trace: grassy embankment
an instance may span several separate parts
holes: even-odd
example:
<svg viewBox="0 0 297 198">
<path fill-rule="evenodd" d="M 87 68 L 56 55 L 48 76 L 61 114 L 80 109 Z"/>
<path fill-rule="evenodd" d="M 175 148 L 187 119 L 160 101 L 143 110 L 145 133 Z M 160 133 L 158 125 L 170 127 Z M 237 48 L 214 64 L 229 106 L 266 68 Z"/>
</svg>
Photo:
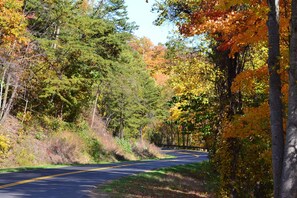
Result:
<svg viewBox="0 0 297 198">
<path fill-rule="evenodd" d="M 218 187 L 219 179 L 213 171 L 209 162 L 193 164 L 173 167 L 156 170 L 141 174 L 125 177 L 121 179 L 110 182 L 99 187 L 94 193 L 94 197 L 127 197 L 131 198 L 144 197 L 173 197 L 177 198 L 196 197 L 215 197 L 215 192 Z"/>
<path fill-rule="evenodd" d="M 164 158 L 165 156 L 161 154 L 159 149 L 153 145 L 146 142 L 143 143 L 139 141 L 114 138 L 108 131 L 102 121 L 100 121 L 100 117 L 95 118 L 97 121 L 92 128 L 87 120 L 82 119 L 75 123 L 66 123 L 56 118 L 44 117 L 36 119 L 28 119 L 28 121 L 22 123 L 20 119 L 10 116 L 4 124 L 0 126 L 0 168 L 0 172 L 11 172 L 27 170 L 39 168 L 47 168 L 64 165 L 81 164 L 88 164 L 114 162 L 126 160 L 136 160 L 158 158 Z"/>
</svg>

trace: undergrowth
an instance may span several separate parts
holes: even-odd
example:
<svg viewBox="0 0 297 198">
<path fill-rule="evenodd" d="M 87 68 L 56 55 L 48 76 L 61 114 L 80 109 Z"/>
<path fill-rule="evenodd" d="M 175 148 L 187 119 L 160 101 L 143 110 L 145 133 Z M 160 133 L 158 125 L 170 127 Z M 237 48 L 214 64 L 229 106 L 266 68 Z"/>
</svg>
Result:
<svg viewBox="0 0 297 198">
<path fill-rule="evenodd" d="M 134 160 L 150 158 L 161 158 L 160 150 L 152 145 L 144 141 L 140 143 L 140 141 L 115 138 L 104 128 L 91 129 L 87 121 L 81 119 L 73 123 L 64 122 L 61 119 L 47 116 L 42 116 L 36 119 L 23 119 L 23 116 L 19 116 L 19 121 L 12 117 L 13 121 L 14 125 L 19 125 L 15 131 L 10 131 L 11 135 L 10 139 L 0 135 L 0 159 L 4 159 L 0 163 L 1 168 L 51 164 L 84 164 L 108 162 L 112 162 L 124 160 Z"/>
<path fill-rule="evenodd" d="M 149 172 L 131 176 L 125 177 L 121 179 L 113 181 L 100 187 L 97 191 L 97 197 L 102 196 L 101 190 L 107 193 L 109 197 L 177 197 L 215 197 L 215 193 L 218 189 L 219 183 L 219 179 L 217 175 L 211 166 L 210 162 L 203 162 L 192 164 L 165 168 Z"/>
</svg>

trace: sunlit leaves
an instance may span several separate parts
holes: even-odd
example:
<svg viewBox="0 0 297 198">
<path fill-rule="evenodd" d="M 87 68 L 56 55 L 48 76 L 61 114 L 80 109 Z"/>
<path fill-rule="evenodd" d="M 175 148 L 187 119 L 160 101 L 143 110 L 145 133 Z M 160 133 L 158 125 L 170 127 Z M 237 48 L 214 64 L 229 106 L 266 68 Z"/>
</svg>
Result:
<svg viewBox="0 0 297 198">
<path fill-rule="evenodd" d="M 0 3 L 0 40 L 2 44 L 7 45 L 11 45 L 16 42 L 18 43 L 22 43 L 26 41 L 28 41 L 27 40 L 24 35 L 26 31 L 26 21 L 25 17 L 22 12 L 23 1 L 21 0 L 1 0 Z"/>
<path fill-rule="evenodd" d="M 170 82 L 172 84 L 177 95 L 181 95 L 190 93 L 196 95 L 210 93 L 213 91 L 214 85 L 212 82 L 214 79 L 216 74 L 211 64 L 201 57 L 194 57 L 196 58 L 189 59 L 185 58 L 185 59 L 176 60 L 175 64 L 177 65 L 172 68 L 172 74 Z"/>
<path fill-rule="evenodd" d="M 208 33 L 212 35 L 219 41 L 221 42 L 219 49 L 224 50 L 230 50 L 230 56 L 237 52 L 241 51 L 243 47 L 247 46 L 250 44 L 256 43 L 265 39 L 267 35 L 266 21 L 265 19 L 267 10 L 268 9 L 264 6 L 255 5 L 257 6 L 256 10 L 253 6 L 248 6 L 247 9 L 236 9 L 236 5 L 234 9 L 218 9 L 214 4 L 212 8 L 204 4 L 200 6 L 206 6 L 210 8 L 198 11 L 191 15 L 191 19 L 185 23 L 181 26 L 181 30 L 184 34 L 189 35 Z"/>
<path fill-rule="evenodd" d="M 244 110 L 246 114 L 242 115 L 238 115 L 231 121 L 226 123 L 224 127 L 223 137 L 226 138 L 234 137 L 247 138 L 253 138 L 253 136 L 257 136 L 263 138 L 265 138 L 268 143 L 270 136 L 269 113 L 269 107 L 267 102 L 266 102 L 257 107 L 249 107 Z M 250 121 L 253 120 L 252 122 Z"/>
<path fill-rule="evenodd" d="M 168 79 L 168 76 L 164 74 L 166 66 L 166 63 L 169 61 L 165 59 L 166 51 L 165 47 L 161 45 L 157 45 L 155 46 L 148 38 L 144 37 L 139 39 L 138 38 L 134 38 L 130 41 L 129 45 L 141 55 L 146 64 L 147 69 L 150 70 L 151 74 L 159 85 L 164 85 Z"/>
</svg>

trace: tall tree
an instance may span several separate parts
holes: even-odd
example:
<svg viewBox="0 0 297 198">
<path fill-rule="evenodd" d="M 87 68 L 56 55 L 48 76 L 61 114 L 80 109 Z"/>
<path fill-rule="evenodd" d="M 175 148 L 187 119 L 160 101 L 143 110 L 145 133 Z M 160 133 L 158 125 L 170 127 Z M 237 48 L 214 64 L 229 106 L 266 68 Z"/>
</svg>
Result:
<svg viewBox="0 0 297 198">
<path fill-rule="evenodd" d="M 297 146 L 296 148 L 297 142 L 297 0 L 292 0 L 291 10 L 292 12 L 291 17 L 290 52 L 290 59 L 289 82 L 289 94 L 288 115 L 286 137 L 286 141 L 284 155 L 285 153 L 283 167 L 282 185 L 281 198 L 297 197 L 297 162 L 296 158 L 297 154 Z"/>
<path fill-rule="evenodd" d="M 270 117 L 272 140 L 272 155 L 273 167 L 274 189 L 274 197 L 279 197 L 280 195 L 281 180 L 282 170 L 283 157 L 284 143 L 283 126 L 282 111 L 282 104 L 281 95 L 282 97 L 281 88 L 281 80 L 279 72 L 280 68 L 280 45 L 279 22 L 279 0 L 269 0 L 268 2 L 270 10 L 268 17 L 268 28 L 269 50 L 268 64 L 269 70 L 269 91 L 270 113 Z"/>
<path fill-rule="evenodd" d="M 119 60 L 112 65 L 112 70 L 104 80 L 102 92 L 102 100 L 100 106 L 102 115 L 109 124 L 109 127 L 115 135 L 121 138 L 126 137 L 131 137 L 135 138 L 140 136 L 141 138 L 143 129 L 155 119 L 158 117 L 162 102 L 159 100 L 160 96 L 160 91 L 146 69 L 141 56 L 130 49 L 126 49 Z"/>
<path fill-rule="evenodd" d="M 95 9 L 94 16 L 95 16 L 99 18 L 107 20 L 113 23 L 118 31 L 121 32 L 128 32 L 130 33 L 134 31 L 137 27 L 134 22 L 128 22 L 129 18 L 128 17 L 127 7 L 124 0 L 100 0 L 95 6 L 94 11 Z"/>
<path fill-rule="evenodd" d="M 120 56 L 123 46 L 127 45 L 126 40 L 130 34 L 119 32 L 114 23 L 108 19 L 103 19 L 94 14 L 92 9 L 88 9 L 88 6 L 85 1 L 60 0 L 55 2 L 45 1 L 27 0 L 25 10 L 28 15 L 32 15 L 29 21 L 29 29 L 37 43 L 38 51 L 42 53 L 42 59 L 39 64 L 33 65 L 31 70 L 35 72 L 35 81 L 36 85 L 31 88 L 35 89 L 38 96 L 34 96 L 30 102 L 33 103 L 36 110 L 45 112 L 53 116 L 59 116 L 69 121 L 73 121 L 79 116 L 81 111 L 86 109 L 93 99 L 92 93 L 94 88 L 98 89 L 98 85 L 104 76 L 106 76 L 111 66 Z M 115 8 L 112 12 L 117 12 Z"/>
</svg>

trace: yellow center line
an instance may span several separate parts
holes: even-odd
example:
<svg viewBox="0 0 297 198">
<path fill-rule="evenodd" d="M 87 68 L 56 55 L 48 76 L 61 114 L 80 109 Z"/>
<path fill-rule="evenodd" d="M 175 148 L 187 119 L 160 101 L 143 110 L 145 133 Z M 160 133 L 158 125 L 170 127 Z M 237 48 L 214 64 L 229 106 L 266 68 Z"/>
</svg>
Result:
<svg viewBox="0 0 297 198">
<path fill-rule="evenodd" d="M 191 153 L 187 152 L 178 152 L 182 154 L 187 154 L 191 155 Z"/>
<path fill-rule="evenodd" d="M 179 153 L 191 155 L 197 157 L 199 157 L 199 155 L 188 152 L 179 152 Z"/>
<path fill-rule="evenodd" d="M 78 174 L 82 173 L 91 172 L 102 170 L 106 170 L 107 169 L 123 167 L 132 165 L 136 165 L 145 164 L 144 162 L 140 163 L 128 164 L 112 166 L 96 168 L 85 170 L 76 171 L 72 172 L 57 174 L 45 176 L 33 178 L 31 179 L 23 180 L 16 182 L 11 183 L 3 185 L 0 186 L 0 189 L 2 189 L 19 185 L 30 183 L 43 180 L 51 179 L 57 177 L 71 175 Z M 178 152 L 181 153 L 186 154 L 193 155 L 197 157 L 199 157 L 199 155 L 191 154 L 193 153 L 183 152 Z"/>
<path fill-rule="evenodd" d="M 3 185 L 0 186 L 0 189 L 2 189 L 19 185 L 30 183 L 43 180 L 51 179 L 57 177 L 71 175 L 82 173 L 91 172 L 95 171 L 104 170 L 112 168 L 116 168 L 123 167 L 131 165 L 135 165 L 144 164 L 146 163 L 135 163 L 133 164 L 127 164 L 114 166 L 110 166 L 106 167 L 96 168 L 85 170 L 76 171 L 67 173 L 56 174 L 52 175 L 44 176 L 20 181 L 7 184 Z"/>
</svg>

